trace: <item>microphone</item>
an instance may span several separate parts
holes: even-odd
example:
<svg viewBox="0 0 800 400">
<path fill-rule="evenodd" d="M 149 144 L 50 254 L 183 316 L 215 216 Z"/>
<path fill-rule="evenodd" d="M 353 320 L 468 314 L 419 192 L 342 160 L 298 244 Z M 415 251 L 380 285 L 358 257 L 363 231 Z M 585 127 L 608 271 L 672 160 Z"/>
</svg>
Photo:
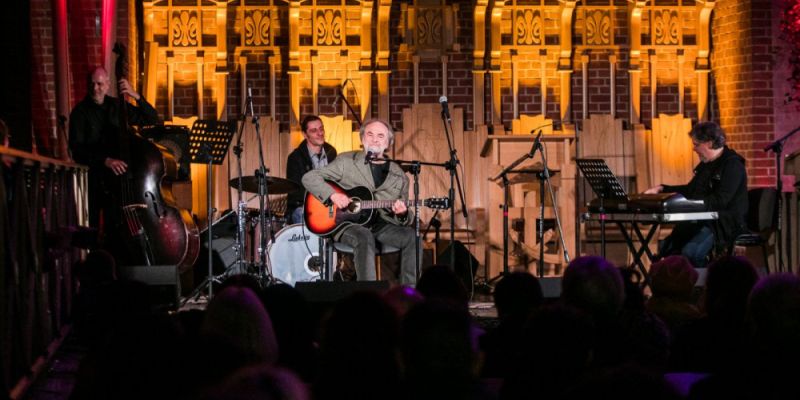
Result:
<svg viewBox="0 0 800 400">
<path fill-rule="evenodd" d="M 535 153 L 536 149 L 540 147 L 541 146 L 541 142 L 542 130 L 540 129 L 536 138 L 534 141 L 531 151 L 529 152 L 529 156 L 532 157 Z"/>
<path fill-rule="evenodd" d="M 364 163 L 365 165 L 369 164 L 372 159 L 374 156 L 372 152 L 371 151 L 367 151 L 365 158 L 365 162 Z"/>
<path fill-rule="evenodd" d="M 442 106 L 442 114 L 446 119 L 449 122 L 451 119 L 448 107 L 448 100 L 446 96 L 440 96 L 439 101 Z"/>
<path fill-rule="evenodd" d="M 253 104 L 252 91 L 252 87 L 248 84 L 247 91 L 247 102 L 249 106 L 250 114 L 252 116 L 254 116 Z"/>
</svg>

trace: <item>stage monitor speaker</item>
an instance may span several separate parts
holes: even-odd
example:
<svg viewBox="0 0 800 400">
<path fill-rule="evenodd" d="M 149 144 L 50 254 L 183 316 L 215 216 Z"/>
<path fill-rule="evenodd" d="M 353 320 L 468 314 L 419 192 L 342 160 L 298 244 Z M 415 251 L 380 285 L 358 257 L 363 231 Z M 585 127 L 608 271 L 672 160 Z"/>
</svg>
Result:
<svg viewBox="0 0 800 400">
<path fill-rule="evenodd" d="M 562 277 L 558 276 L 559 277 L 549 277 L 539 278 L 540 288 L 541 286 L 543 297 L 546 299 L 555 299 L 560 298 L 562 286 Z"/>
<path fill-rule="evenodd" d="M 318 281 L 314 282 L 297 282 L 295 287 L 304 297 L 308 301 L 312 303 L 334 303 L 342 299 L 355 292 L 370 291 L 382 294 L 389 290 L 390 285 L 388 281 Z"/>
<path fill-rule="evenodd" d="M 212 236 L 212 270 L 215 275 L 221 274 L 231 267 L 237 260 L 236 245 L 237 213 L 229 210 L 213 223 Z M 200 232 L 201 247 L 193 271 L 193 282 L 196 285 L 203 281 L 208 274 L 208 265 L 207 228 Z"/>
<path fill-rule="evenodd" d="M 121 266 L 117 268 L 117 272 L 118 278 L 122 279 L 139 281 L 148 285 L 150 302 L 154 310 L 177 310 L 179 305 L 180 293 L 179 269 L 174 265 L 157 265 L 155 266 Z"/>
<path fill-rule="evenodd" d="M 461 280 L 467 290 L 471 289 L 479 264 L 478 260 L 471 254 L 461 241 L 456 240 L 454 246 L 455 250 L 455 273 Z M 445 247 L 440 251 L 437 257 L 437 264 L 442 265 L 450 265 L 450 256 L 451 246 L 450 241 L 441 240 L 439 245 Z M 469 267 L 471 265 L 471 271 Z"/>
</svg>

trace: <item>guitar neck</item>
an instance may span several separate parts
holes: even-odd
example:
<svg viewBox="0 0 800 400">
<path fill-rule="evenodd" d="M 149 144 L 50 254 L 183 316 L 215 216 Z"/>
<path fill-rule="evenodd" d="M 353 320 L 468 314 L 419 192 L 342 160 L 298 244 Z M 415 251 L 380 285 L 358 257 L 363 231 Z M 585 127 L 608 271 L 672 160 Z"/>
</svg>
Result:
<svg viewBox="0 0 800 400">
<path fill-rule="evenodd" d="M 359 203 L 361 209 L 380 209 L 384 208 L 386 209 L 391 208 L 395 201 L 396 200 L 363 200 Z M 405 203 L 407 207 L 414 207 L 414 200 L 406 200 Z M 421 207 L 424 206 L 424 200 L 420 200 L 416 203 Z"/>
</svg>

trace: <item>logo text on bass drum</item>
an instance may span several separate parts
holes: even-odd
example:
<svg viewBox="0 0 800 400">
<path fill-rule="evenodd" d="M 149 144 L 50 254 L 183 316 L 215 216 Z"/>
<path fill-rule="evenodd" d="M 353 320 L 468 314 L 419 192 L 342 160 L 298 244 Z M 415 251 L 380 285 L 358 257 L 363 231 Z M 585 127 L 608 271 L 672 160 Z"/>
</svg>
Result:
<svg viewBox="0 0 800 400">
<path fill-rule="evenodd" d="M 310 236 L 307 235 L 303 235 L 293 234 L 289 240 L 287 241 L 291 242 L 302 241 L 306 241 L 310 239 Z"/>
</svg>

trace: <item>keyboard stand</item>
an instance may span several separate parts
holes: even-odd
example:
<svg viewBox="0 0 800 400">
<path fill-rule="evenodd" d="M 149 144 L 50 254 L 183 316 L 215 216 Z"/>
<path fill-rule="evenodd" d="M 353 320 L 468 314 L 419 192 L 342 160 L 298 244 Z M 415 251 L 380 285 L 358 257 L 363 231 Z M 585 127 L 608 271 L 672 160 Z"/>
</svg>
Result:
<svg viewBox="0 0 800 400">
<path fill-rule="evenodd" d="M 633 262 L 631 266 L 639 269 L 646 285 L 650 285 L 650 277 L 642 258 L 645 254 L 651 262 L 657 258 L 650 249 L 649 245 L 658 229 L 661 225 L 684 221 L 714 220 L 718 218 L 718 212 L 687 212 L 685 213 L 584 213 L 581 217 L 582 221 L 599 221 L 614 222 L 619 228 L 629 250 L 633 256 Z M 638 249 L 633 238 L 628 232 L 625 226 L 628 222 L 639 243 Z M 651 224 L 645 236 L 642 231 L 642 224 Z"/>
</svg>

